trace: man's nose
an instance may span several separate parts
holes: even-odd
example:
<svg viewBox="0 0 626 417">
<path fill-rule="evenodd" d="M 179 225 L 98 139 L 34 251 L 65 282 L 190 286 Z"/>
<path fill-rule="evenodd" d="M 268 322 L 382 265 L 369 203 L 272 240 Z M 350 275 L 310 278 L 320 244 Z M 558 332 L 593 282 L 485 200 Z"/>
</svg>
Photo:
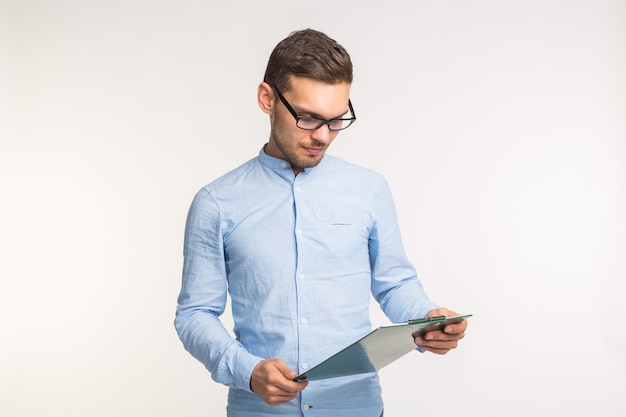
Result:
<svg viewBox="0 0 626 417">
<path fill-rule="evenodd" d="M 330 138 L 330 130 L 327 124 L 325 124 L 320 127 L 312 132 L 311 137 L 317 141 L 325 143 L 329 142 Z"/>
</svg>

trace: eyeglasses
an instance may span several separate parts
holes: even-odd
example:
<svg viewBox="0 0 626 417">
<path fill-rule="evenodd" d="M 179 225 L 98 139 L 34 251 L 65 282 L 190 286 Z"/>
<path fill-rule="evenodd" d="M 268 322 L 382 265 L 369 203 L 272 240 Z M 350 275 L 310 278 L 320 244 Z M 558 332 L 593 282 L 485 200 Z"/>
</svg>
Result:
<svg viewBox="0 0 626 417">
<path fill-rule="evenodd" d="M 275 86 L 274 88 L 280 100 L 295 119 L 297 127 L 304 130 L 316 130 L 326 124 L 331 131 L 337 131 L 345 129 L 357 120 L 350 100 L 348 102 L 349 111 L 352 117 L 348 118 L 339 118 L 328 120 L 304 116 L 299 116 L 285 98 Z"/>
</svg>

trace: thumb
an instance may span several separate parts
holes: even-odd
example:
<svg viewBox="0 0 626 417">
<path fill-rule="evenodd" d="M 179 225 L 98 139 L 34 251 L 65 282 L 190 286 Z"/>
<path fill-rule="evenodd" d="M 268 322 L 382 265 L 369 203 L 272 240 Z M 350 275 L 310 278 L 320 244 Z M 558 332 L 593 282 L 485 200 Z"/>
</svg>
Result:
<svg viewBox="0 0 626 417">
<path fill-rule="evenodd" d="M 434 317 L 441 316 L 450 317 L 455 315 L 457 314 L 444 307 L 439 308 L 428 311 L 427 317 Z"/>
<path fill-rule="evenodd" d="M 295 371 L 288 367 L 288 366 L 284 361 L 280 360 L 278 360 L 275 365 L 277 369 L 281 372 L 284 377 L 288 379 L 292 379 L 296 377 L 298 375 Z"/>
</svg>

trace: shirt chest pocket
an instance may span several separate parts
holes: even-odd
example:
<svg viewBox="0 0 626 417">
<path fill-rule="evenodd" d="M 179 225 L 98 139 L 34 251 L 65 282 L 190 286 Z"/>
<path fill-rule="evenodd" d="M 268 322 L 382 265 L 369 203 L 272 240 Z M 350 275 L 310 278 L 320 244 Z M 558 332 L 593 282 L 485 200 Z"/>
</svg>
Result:
<svg viewBox="0 0 626 417">
<path fill-rule="evenodd" d="M 350 274 L 369 271 L 369 229 L 362 224 L 339 221 L 321 222 L 309 226 L 305 229 L 298 245 L 299 253 L 306 254 L 307 259 L 314 260 L 320 272 L 327 268 L 332 275 L 345 273 Z"/>
</svg>

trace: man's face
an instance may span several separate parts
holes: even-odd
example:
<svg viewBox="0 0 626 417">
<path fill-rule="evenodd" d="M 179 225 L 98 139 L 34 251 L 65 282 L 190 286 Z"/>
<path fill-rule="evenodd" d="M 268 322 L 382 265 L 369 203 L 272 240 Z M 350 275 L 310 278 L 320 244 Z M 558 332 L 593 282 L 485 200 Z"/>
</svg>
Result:
<svg viewBox="0 0 626 417">
<path fill-rule="evenodd" d="M 269 155 L 289 162 L 295 174 L 302 172 L 304 168 L 316 166 L 322 158 L 325 152 L 339 132 L 329 130 L 328 126 L 324 125 L 316 130 L 302 130 L 296 126 L 296 121 L 274 92 L 273 110 L 271 114 L 271 128 L 270 139 L 265 151 Z M 299 116 L 306 116 L 329 120 L 343 117 L 348 111 L 350 84 L 343 82 L 335 84 L 330 84 L 302 77 L 292 77 L 290 81 L 290 90 L 280 91 Z"/>
</svg>

